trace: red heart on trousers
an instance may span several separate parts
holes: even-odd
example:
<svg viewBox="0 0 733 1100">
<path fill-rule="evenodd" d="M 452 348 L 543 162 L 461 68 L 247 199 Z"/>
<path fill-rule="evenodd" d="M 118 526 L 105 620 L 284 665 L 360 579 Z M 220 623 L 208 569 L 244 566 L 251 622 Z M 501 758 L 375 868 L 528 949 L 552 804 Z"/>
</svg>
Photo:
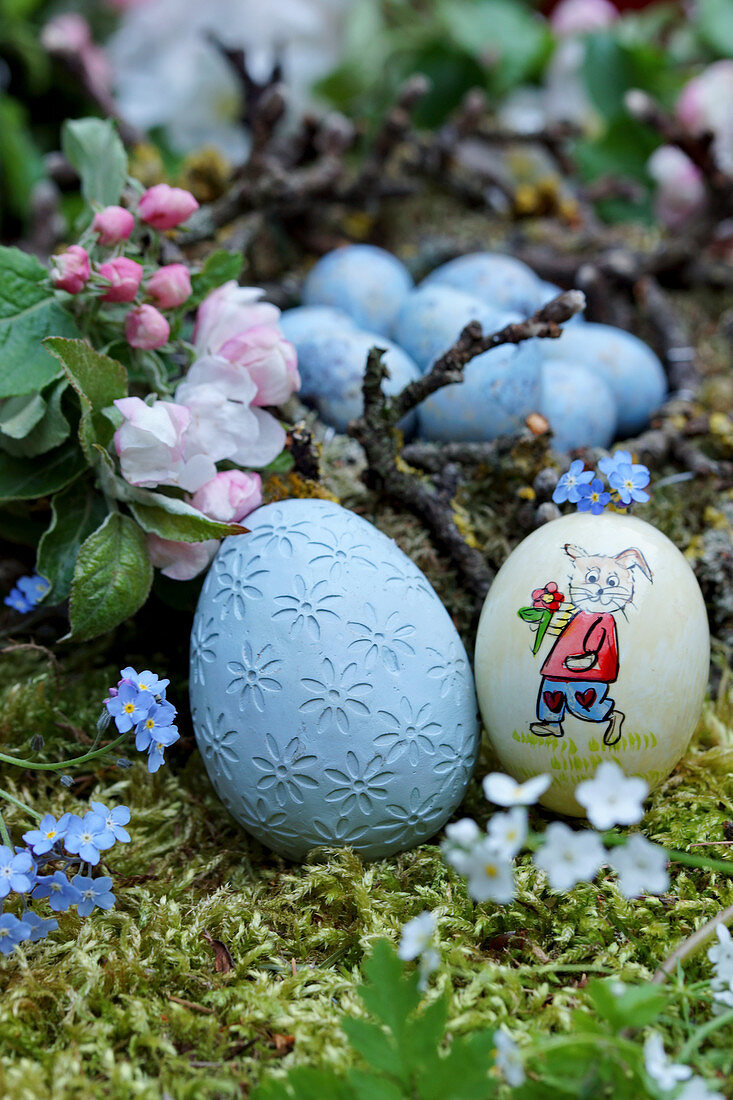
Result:
<svg viewBox="0 0 733 1100">
<path fill-rule="evenodd" d="M 543 699 L 548 708 L 555 713 L 559 712 L 562 708 L 564 700 L 564 693 L 556 689 L 556 691 L 545 691 L 543 694 Z"/>
<path fill-rule="evenodd" d="M 582 692 L 575 692 L 575 697 L 582 707 L 587 710 L 592 706 L 596 698 L 596 692 L 594 688 L 589 688 Z"/>
</svg>

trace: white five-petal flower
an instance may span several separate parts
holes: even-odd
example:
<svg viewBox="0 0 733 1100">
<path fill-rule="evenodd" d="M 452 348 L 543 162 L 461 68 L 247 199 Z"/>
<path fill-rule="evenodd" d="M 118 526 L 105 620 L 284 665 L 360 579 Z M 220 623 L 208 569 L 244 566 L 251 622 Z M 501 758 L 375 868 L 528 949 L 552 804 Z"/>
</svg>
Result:
<svg viewBox="0 0 733 1100">
<path fill-rule="evenodd" d="M 525 806 L 515 806 L 506 813 L 498 813 L 493 816 L 488 823 L 487 832 L 488 837 L 508 860 L 514 858 L 523 847 L 527 837 L 528 827 L 528 815 Z"/>
<path fill-rule="evenodd" d="M 668 1059 L 664 1049 L 662 1037 L 657 1033 L 651 1033 L 644 1042 L 644 1059 L 646 1072 L 661 1089 L 666 1091 L 674 1088 L 679 1082 L 684 1081 L 692 1076 L 692 1069 L 688 1066 L 671 1062 Z"/>
<path fill-rule="evenodd" d="M 502 1030 L 498 1030 L 494 1033 L 495 1055 L 495 1065 L 510 1086 L 517 1087 L 525 1082 L 525 1074 L 520 1049 L 507 1033 Z"/>
<path fill-rule="evenodd" d="M 535 866 L 546 873 L 551 887 L 558 891 L 567 891 L 580 881 L 592 881 L 600 868 L 606 861 L 606 852 L 597 833 L 589 830 L 573 830 L 562 822 L 551 822 L 545 833 L 545 841 L 542 847 L 534 856 Z"/>
<path fill-rule="evenodd" d="M 716 979 L 733 982 L 733 939 L 727 925 L 720 923 L 716 927 L 717 943 L 710 947 L 707 953 L 707 957 L 714 966 Z"/>
<path fill-rule="evenodd" d="M 515 897 L 515 887 L 512 864 L 505 853 L 491 838 L 487 836 L 475 844 L 472 850 L 468 853 L 461 871 L 468 878 L 468 892 L 474 900 L 481 902 L 489 900 L 502 904 L 510 902 Z"/>
<path fill-rule="evenodd" d="M 402 930 L 402 935 L 398 949 L 398 957 L 404 960 L 412 960 L 423 954 L 429 947 L 437 928 L 437 919 L 431 911 L 425 911 L 405 924 Z"/>
<path fill-rule="evenodd" d="M 586 810 L 587 816 L 592 825 L 599 830 L 606 830 L 617 824 L 626 825 L 638 823 L 642 818 L 644 813 L 642 804 L 648 793 L 648 786 L 644 780 L 638 777 L 627 777 L 618 764 L 613 761 L 606 761 L 599 765 L 593 778 L 580 783 L 575 790 L 575 798 Z"/>
<path fill-rule="evenodd" d="M 623 846 L 616 847 L 608 853 L 608 862 L 618 875 L 618 886 L 623 895 L 630 898 L 646 894 L 661 894 L 669 887 L 669 877 L 666 867 L 668 859 L 665 849 L 649 841 L 642 834 L 633 834 Z"/>
<path fill-rule="evenodd" d="M 483 781 L 483 789 L 485 797 L 490 801 L 496 804 L 507 807 L 514 806 L 527 806 L 535 803 L 551 784 L 551 777 L 547 775 L 539 775 L 529 779 L 522 783 L 518 783 L 511 777 L 502 773 L 494 772 L 487 775 Z"/>
</svg>

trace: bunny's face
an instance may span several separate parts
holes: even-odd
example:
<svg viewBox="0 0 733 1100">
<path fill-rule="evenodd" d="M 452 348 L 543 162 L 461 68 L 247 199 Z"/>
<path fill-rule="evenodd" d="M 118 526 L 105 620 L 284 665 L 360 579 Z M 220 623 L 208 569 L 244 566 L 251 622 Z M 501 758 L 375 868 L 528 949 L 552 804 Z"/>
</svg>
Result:
<svg viewBox="0 0 733 1100">
<path fill-rule="evenodd" d="M 590 555 L 578 546 L 565 545 L 565 551 L 573 564 L 569 579 L 569 593 L 572 603 L 582 611 L 589 612 L 614 613 L 623 608 L 633 600 L 634 590 L 633 570 L 638 567 L 651 582 L 652 578 L 651 571 L 641 552 L 634 548 L 626 549 L 614 557 L 602 555 Z"/>
</svg>

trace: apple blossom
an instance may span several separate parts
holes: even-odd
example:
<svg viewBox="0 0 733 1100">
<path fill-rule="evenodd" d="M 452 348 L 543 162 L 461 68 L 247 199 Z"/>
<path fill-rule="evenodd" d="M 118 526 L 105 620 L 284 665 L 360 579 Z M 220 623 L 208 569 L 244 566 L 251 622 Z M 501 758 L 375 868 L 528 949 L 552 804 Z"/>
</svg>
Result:
<svg viewBox="0 0 733 1100">
<path fill-rule="evenodd" d="M 702 174 L 699 168 L 677 146 L 663 145 L 656 149 L 647 163 L 649 173 L 658 185 L 656 200 L 657 215 L 662 223 L 671 229 L 679 228 L 701 211 L 705 203 L 706 193 Z"/>
<path fill-rule="evenodd" d="M 169 339 L 170 329 L 167 319 L 153 306 L 148 304 L 143 304 L 130 311 L 125 318 L 125 335 L 130 346 L 140 349 L 147 350 L 155 349 L 164 346 Z"/>
<path fill-rule="evenodd" d="M 118 205 L 113 205 L 105 208 L 95 214 L 91 226 L 92 231 L 97 233 L 99 243 L 104 246 L 112 246 L 128 239 L 134 228 L 134 218 L 130 211 Z"/>
<path fill-rule="evenodd" d="M 223 522 L 238 522 L 262 503 L 261 478 L 257 473 L 249 473 L 239 470 L 222 471 L 196 491 L 191 501 L 193 506 L 211 518 Z"/>
<path fill-rule="evenodd" d="M 55 287 L 73 294 L 79 293 L 85 286 L 90 276 L 90 265 L 88 253 L 84 248 L 78 245 L 72 245 L 64 252 L 52 257 L 51 274 L 51 279 Z"/>
<path fill-rule="evenodd" d="M 148 534 L 148 547 L 152 563 L 155 567 L 160 569 L 163 575 L 175 580 L 189 580 L 201 573 L 211 562 L 219 546 L 219 540 L 208 540 L 197 542 L 183 542 L 163 539 L 156 535 Z"/>
<path fill-rule="evenodd" d="M 123 256 L 105 262 L 99 265 L 98 274 L 110 284 L 102 296 L 102 301 L 113 302 L 132 302 L 136 296 L 143 277 L 143 266 L 135 261 Z"/>
<path fill-rule="evenodd" d="M 180 306 L 187 301 L 192 292 L 190 275 L 187 267 L 179 262 L 160 267 L 151 277 L 146 284 L 146 292 L 156 303 L 160 309 L 172 309 Z"/>
<path fill-rule="evenodd" d="M 280 310 L 272 304 L 258 301 L 264 292 L 259 288 L 241 287 L 232 280 L 215 289 L 204 300 L 199 307 L 193 334 L 193 342 L 198 355 L 218 354 L 222 345 L 256 325 L 275 325 L 280 318 Z"/>
<path fill-rule="evenodd" d="M 698 137 L 708 133 L 713 135 L 712 151 L 718 167 L 727 174 L 733 174 L 733 116 L 730 110 L 730 104 L 733 93 L 733 60 L 726 59 L 712 63 L 698 76 L 689 81 L 678 98 L 675 109 L 678 120 L 686 130 Z"/>
<path fill-rule="evenodd" d="M 588 33 L 608 27 L 618 16 L 618 11 L 610 0 L 560 0 L 553 10 L 550 19 L 552 29 L 559 35 L 571 35 Z"/>
<path fill-rule="evenodd" d="M 257 393 L 253 405 L 279 405 L 288 399 L 292 393 L 300 388 L 300 378 L 297 368 L 297 356 L 294 346 L 286 340 L 274 325 L 255 325 L 225 342 L 218 351 L 219 355 L 247 371 L 257 386 Z"/>
<path fill-rule="evenodd" d="M 40 43 L 47 52 L 55 54 L 62 53 L 78 54 L 92 43 L 91 30 L 89 24 L 85 18 L 76 12 L 66 12 L 56 16 L 48 21 L 42 28 L 40 34 Z"/>
<path fill-rule="evenodd" d="M 126 419 L 114 436 L 115 447 L 120 460 L 123 477 L 132 485 L 150 487 L 163 484 L 176 485 L 193 493 L 216 475 L 214 460 L 187 444 L 187 431 L 193 417 L 189 409 L 177 403 L 157 400 L 150 406 L 135 396 L 115 400 L 115 405 Z"/>
<path fill-rule="evenodd" d="M 198 202 L 189 191 L 162 183 L 149 188 L 141 197 L 138 204 L 138 215 L 143 222 L 158 230 L 167 230 L 173 228 L 186 221 L 199 207 Z"/>
</svg>

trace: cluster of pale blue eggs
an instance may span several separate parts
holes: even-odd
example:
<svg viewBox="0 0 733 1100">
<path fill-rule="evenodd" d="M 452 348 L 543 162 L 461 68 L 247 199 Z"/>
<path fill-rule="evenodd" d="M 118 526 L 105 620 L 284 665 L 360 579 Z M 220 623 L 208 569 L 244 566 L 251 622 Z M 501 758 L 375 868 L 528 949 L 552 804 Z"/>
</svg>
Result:
<svg viewBox="0 0 733 1100">
<path fill-rule="evenodd" d="M 361 388 L 367 353 L 374 345 L 386 349 L 385 361 L 390 374 L 386 392 L 395 393 L 428 370 L 437 357 L 451 347 L 468 321 L 478 320 L 486 333 L 527 317 L 561 291 L 538 277 L 527 265 L 508 255 L 486 252 L 465 255 L 439 266 L 416 287 L 407 269 L 396 257 L 379 247 L 358 244 L 342 247 L 320 258 L 304 280 L 303 305 L 282 313 L 281 329 L 297 349 L 303 400 L 316 408 L 323 421 L 341 431 L 362 411 Z M 614 440 L 639 434 L 664 399 L 667 387 L 663 366 L 652 350 L 632 333 L 608 325 L 588 322 L 579 314 L 566 325 L 561 337 L 500 346 L 478 356 L 467 365 L 463 383 L 445 387 L 428 398 L 402 425 L 406 433 L 437 441 L 487 441 L 523 428 L 528 414 L 539 411 L 550 422 L 557 451 L 583 446 L 608 447 Z"/>
</svg>

